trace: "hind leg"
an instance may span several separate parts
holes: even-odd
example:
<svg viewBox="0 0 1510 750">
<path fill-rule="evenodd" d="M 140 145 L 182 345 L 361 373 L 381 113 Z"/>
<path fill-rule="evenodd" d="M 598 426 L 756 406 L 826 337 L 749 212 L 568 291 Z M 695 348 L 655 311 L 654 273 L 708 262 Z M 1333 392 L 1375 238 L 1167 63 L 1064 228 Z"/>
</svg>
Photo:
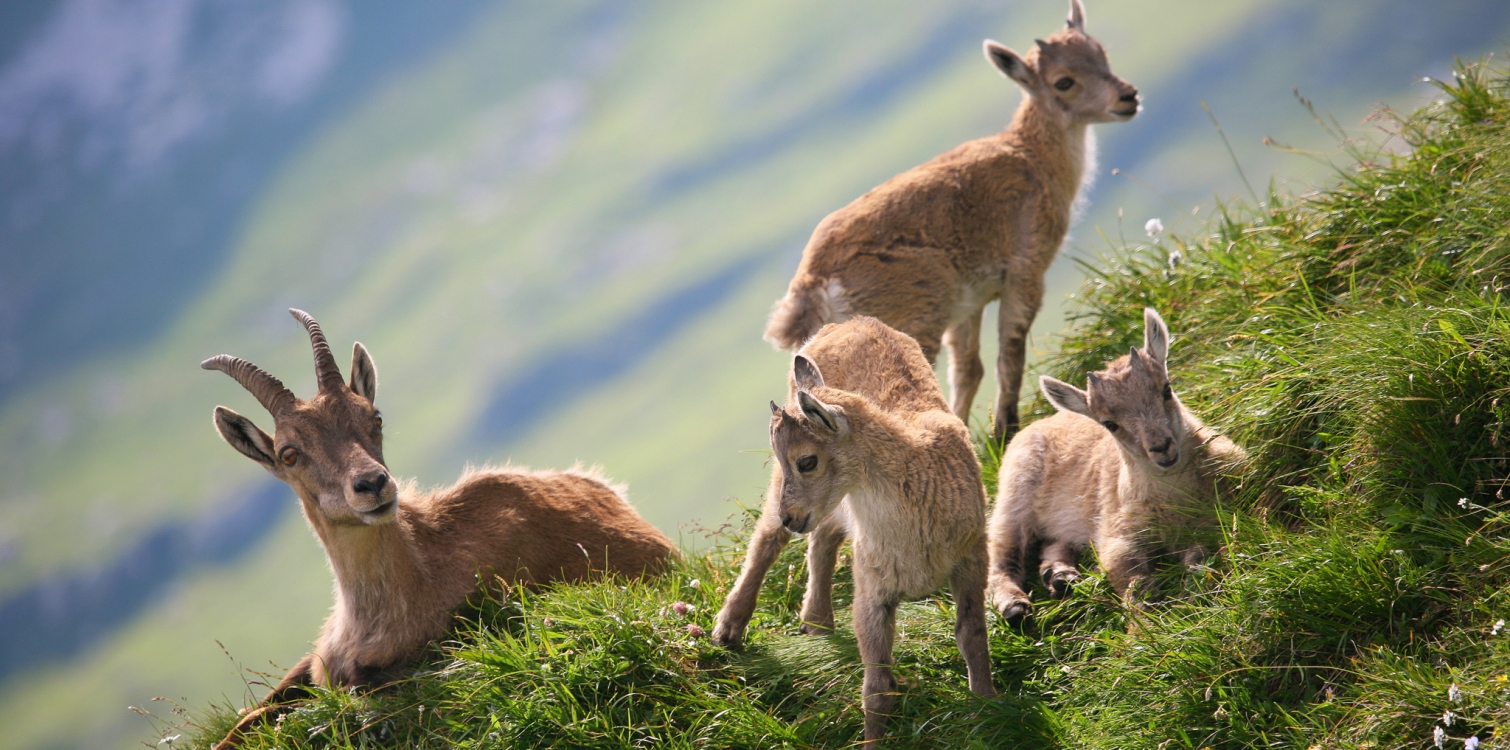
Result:
<svg viewBox="0 0 1510 750">
<path fill-rule="evenodd" d="M 1078 550 L 1072 544 L 1062 541 L 1046 544 L 1042 549 L 1040 567 L 1040 575 L 1052 598 L 1057 599 L 1062 598 L 1068 594 L 1073 584 L 1079 578 L 1077 567 Z"/>
<path fill-rule="evenodd" d="M 949 377 L 951 389 L 951 407 L 956 416 L 968 425 L 970 411 L 984 374 L 984 368 L 980 355 L 980 331 L 983 309 L 976 311 L 951 327 L 946 331 L 943 341 L 949 352 Z"/>
</svg>

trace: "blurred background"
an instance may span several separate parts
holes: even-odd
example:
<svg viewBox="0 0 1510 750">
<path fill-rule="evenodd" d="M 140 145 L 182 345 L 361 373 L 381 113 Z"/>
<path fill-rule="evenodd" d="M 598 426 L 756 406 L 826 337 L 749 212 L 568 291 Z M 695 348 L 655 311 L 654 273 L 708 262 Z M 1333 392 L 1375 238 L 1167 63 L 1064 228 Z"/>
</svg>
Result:
<svg viewBox="0 0 1510 750">
<path fill-rule="evenodd" d="M 879 1 L 691 0 L 401 3 L 394 0 L 13 0 L 0 6 L 0 728 L 0 748 L 129 747 L 158 740 L 152 722 L 127 706 L 173 719 L 161 696 L 190 706 L 248 700 L 245 668 L 273 671 L 300 658 L 330 606 L 330 573 L 290 491 L 218 439 L 210 410 L 223 403 L 271 428 L 271 420 L 234 381 L 196 365 L 222 351 L 250 358 L 307 396 L 315 384 L 308 343 L 286 308 L 304 307 L 322 322 L 343 364 L 353 340 L 365 342 L 378 362 L 390 468 L 427 484 L 450 483 L 469 461 L 561 467 L 580 461 L 603 465 L 649 519 L 691 547 L 743 505 L 759 505 L 765 479 L 767 399 L 782 397 L 787 358 L 759 340 L 768 307 L 783 291 L 815 222 L 889 176 L 1007 123 L 1021 95 L 981 58 L 984 37 L 1024 51 L 1063 25 L 1064 0 Z M 1341 145 L 1296 102 L 1296 89 L 1355 139 L 1386 139 L 1371 115 L 1384 104 L 1407 112 L 1438 94 L 1422 77 L 1449 77 L 1454 55 L 1473 60 L 1510 42 L 1510 5 L 1500 0 L 1313 2 L 1309 0 L 1088 0 L 1088 30 L 1106 45 L 1114 71 L 1143 90 L 1145 111 L 1130 123 L 1099 126 L 1100 159 L 1088 206 L 1055 266 L 1032 343 L 1041 352 L 1065 326 L 1084 260 L 1113 244 L 1146 242 L 1144 222 L 1159 217 L 1168 232 L 1196 231 L 1223 197 L 1303 190 L 1334 178 Z M 1240 172 L 1201 103 L 1222 123 Z"/>
</svg>

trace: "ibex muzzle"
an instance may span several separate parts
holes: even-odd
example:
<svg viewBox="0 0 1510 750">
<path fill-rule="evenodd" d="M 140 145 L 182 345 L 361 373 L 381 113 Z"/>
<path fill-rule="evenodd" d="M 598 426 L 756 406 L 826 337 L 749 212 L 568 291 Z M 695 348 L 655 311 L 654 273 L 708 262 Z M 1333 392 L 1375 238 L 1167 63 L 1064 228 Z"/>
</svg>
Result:
<svg viewBox="0 0 1510 750">
<path fill-rule="evenodd" d="M 293 308 L 290 312 L 306 329 L 313 349 L 319 392 L 308 400 L 298 399 L 276 378 L 247 361 L 224 354 L 202 362 L 203 369 L 224 371 L 247 388 L 274 417 L 274 433 L 271 437 L 250 420 L 226 407 L 216 407 L 214 419 L 218 431 L 229 444 L 293 487 L 303 497 L 318 498 L 316 511 L 334 525 L 381 525 L 393 520 L 399 491 L 384 462 L 382 450 L 382 415 L 374 406 L 377 383 L 375 367 L 364 345 L 354 344 L 350 382 L 344 381 L 319 325 L 307 313 Z"/>
</svg>

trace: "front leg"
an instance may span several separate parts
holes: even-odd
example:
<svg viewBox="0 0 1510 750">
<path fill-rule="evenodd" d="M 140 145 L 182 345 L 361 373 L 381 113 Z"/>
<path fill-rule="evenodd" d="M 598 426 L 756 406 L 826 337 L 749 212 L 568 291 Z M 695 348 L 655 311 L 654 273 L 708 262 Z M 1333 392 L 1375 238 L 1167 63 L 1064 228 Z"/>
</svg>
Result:
<svg viewBox="0 0 1510 750">
<path fill-rule="evenodd" d="M 1024 370 L 1027 336 L 1042 302 L 1044 282 L 1042 272 L 1031 269 L 1009 279 L 999 307 L 998 333 L 1000 337 L 997 369 L 998 389 L 992 434 L 993 439 L 1004 447 L 1019 428 L 1018 406 Z"/>
<path fill-rule="evenodd" d="M 882 737 L 887 716 L 895 702 L 897 683 L 892 669 L 897 597 L 873 590 L 863 577 L 856 581 L 856 596 L 853 608 L 853 625 L 864 669 L 862 689 L 862 704 L 864 712 L 864 739 L 866 743 L 875 743 Z"/>
<path fill-rule="evenodd" d="M 966 663 L 970 689 L 975 694 L 988 697 L 997 695 L 992 682 L 984 599 L 987 574 L 987 563 L 985 546 L 982 542 L 974 551 L 958 564 L 952 573 L 950 582 L 957 609 L 955 635 L 958 648 Z"/>
<path fill-rule="evenodd" d="M 1157 598 L 1159 594 L 1158 587 L 1152 576 L 1151 557 L 1133 535 L 1121 535 L 1104 538 L 1097 551 L 1102 566 L 1112 587 L 1127 605 L 1141 607 L 1143 603 Z"/>
<path fill-rule="evenodd" d="M 212 750 L 229 750 L 241 746 L 244 734 L 256 726 L 290 709 L 293 701 L 308 697 L 314 654 L 309 654 L 296 664 L 262 701 L 246 712 L 238 722 Z"/>
<path fill-rule="evenodd" d="M 767 500 L 750 541 L 740 574 L 717 617 L 713 638 L 715 642 L 727 646 L 737 645 L 742 641 L 745 630 L 753 614 L 760 589 L 766 574 L 778 555 L 790 540 L 791 534 L 781 525 L 779 508 L 778 483 L 773 479 L 772 488 L 767 494 Z"/>
<path fill-rule="evenodd" d="M 838 552 L 848 534 L 845 510 L 847 506 L 841 505 L 839 510 L 829 516 L 808 537 L 808 551 L 807 556 L 808 580 L 800 617 L 801 631 L 806 634 L 819 634 L 833 630 L 834 614 L 832 599 L 833 576 L 836 568 Z"/>
</svg>

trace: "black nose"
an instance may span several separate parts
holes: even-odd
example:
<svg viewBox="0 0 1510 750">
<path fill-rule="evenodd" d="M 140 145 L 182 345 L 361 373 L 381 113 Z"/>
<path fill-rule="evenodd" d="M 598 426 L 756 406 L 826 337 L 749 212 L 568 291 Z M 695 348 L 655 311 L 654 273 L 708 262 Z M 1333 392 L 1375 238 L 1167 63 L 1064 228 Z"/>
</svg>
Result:
<svg viewBox="0 0 1510 750">
<path fill-rule="evenodd" d="M 1129 103 L 1136 103 L 1138 98 L 1138 92 L 1135 90 L 1121 96 L 1119 99 L 1120 102 Z"/>
<path fill-rule="evenodd" d="M 369 494 L 376 496 L 382 492 L 388 483 L 388 475 L 384 472 L 375 472 L 358 478 L 353 484 L 353 490 L 358 493 Z"/>
<path fill-rule="evenodd" d="M 1165 441 L 1160 446 L 1152 448 L 1150 452 L 1163 453 L 1167 453 L 1172 446 L 1172 437 L 1166 437 Z"/>
</svg>

